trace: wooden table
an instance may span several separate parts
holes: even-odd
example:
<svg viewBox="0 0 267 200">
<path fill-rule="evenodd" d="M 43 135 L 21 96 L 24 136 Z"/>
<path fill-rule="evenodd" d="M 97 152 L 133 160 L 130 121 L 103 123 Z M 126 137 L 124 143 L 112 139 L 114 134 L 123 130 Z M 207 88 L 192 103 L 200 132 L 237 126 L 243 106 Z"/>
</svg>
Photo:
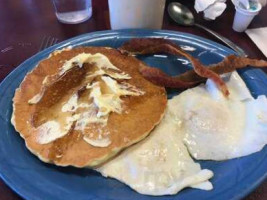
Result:
<svg viewBox="0 0 267 200">
<path fill-rule="evenodd" d="M 44 36 L 51 36 L 57 38 L 61 41 L 81 34 L 90 32 L 110 29 L 108 15 L 108 7 L 107 0 L 93 0 L 93 15 L 91 19 L 81 24 L 75 25 L 66 25 L 58 22 L 54 14 L 54 10 L 50 0 L 10 0 L 6 1 L 2 0 L 0 3 L 0 82 L 14 69 L 22 62 L 33 55 L 37 52 Z M 236 33 L 231 29 L 234 13 L 234 8 L 228 0 L 228 7 L 224 14 L 214 21 L 204 21 L 201 14 L 196 15 L 198 22 L 218 32 L 224 36 L 230 39 L 245 50 L 250 57 L 266 59 L 262 53 L 252 41 L 248 37 L 245 33 Z M 184 27 L 178 26 L 170 20 L 165 12 L 163 29 L 181 31 L 191 33 L 215 40 L 215 39 L 201 30 L 191 27 Z M 267 180 L 264 183 L 245 199 L 248 200 L 267 200 Z M 0 200 L 17 200 L 21 198 L 12 191 L 0 180 Z M 261 12 L 254 20 L 250 28 L 262 27 L 267 26 L 267 6 Z M 193 10 L 193 1 L 183 0 L 178 1 L 188 6 Z M 171 2 L 167 0 L 167 3 Z"/>
</svg>

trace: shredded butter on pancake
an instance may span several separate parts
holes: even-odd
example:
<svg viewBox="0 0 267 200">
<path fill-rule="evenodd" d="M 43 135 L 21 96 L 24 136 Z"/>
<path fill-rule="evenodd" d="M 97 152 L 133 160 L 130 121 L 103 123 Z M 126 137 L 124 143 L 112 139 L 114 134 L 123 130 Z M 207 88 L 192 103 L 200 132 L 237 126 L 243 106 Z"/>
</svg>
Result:
<svg viewBox="0 0 267 200">
<path fill-rule="evenodd" d="M 192 56 L 186 52 L 177 45 L 168 40 L 161 38 L 136 38 L 130 40 L 122 45 L 123 46 L 119 48 L 122 53 L 129 54 L 144 54 L 165 53 L 175 55 L 181 55 L 187 58 L 191 62 L 194 69 L 176 77 L 172 77 L 166 74 L 159 69 L 154 68 L 146 66 L 140 69 L 141 74 L 146 78 L 152 82 L 161 86 L 172 88 L 187 88 L 191 87 L 204 80 L 208 78 L 214 81 L 219 89 L 220 89 L 225 96 L 229 96 L 229 91 L 226 85 L 219 75 L 226 72 L 231 72 L 238 68 L 242 68 L 248 65 L 252 65 L 258 67 L 262 67 L 267 66 L 267 61 L 249 59 L 249 58 L 238 57 L 233 55 L 227 57 L 220 63 L 211 66 L 207 68 L 197 59 Z"/>
<path fill-rule="evenodd" d="M 51 84 L 57 85 L 59 80 L 64 78 L 65 73 L 70 73 L 78 69 L 84 68 L 83 73 L 85 80 L 81 82 L 82 87 L 88 90 L 87 99 L 83 99 L 86 101 L 78 102 L 79 96 L 77 92 L 74 93 L 61 108 L 57 114 L 57 118 L 43 123 L 47 118 L 43 120 L 41 125 L 37 127 L 38 132 L 40 133 L 36 140 L 41 144 L 46 144 L 51 142 L 66 135 L 74 125 L 74 130 L 77 122 L 78 126 L 82 129 L 76 128 L 76 130 L 81 130 L 83 135 L 87 126 L 91 123 L 101 124 L 102 126 L 106 126 L 109 114 L 113 112 L 121 114 L 123 110 L 122 106 L 123 102 L 120 96 L 135 96 L 144 95 L 144 92 L 133 85 L 126 83 L 118 83 L 114 77 L 122 81 L 123 80 L 132 79 L 129 75 L 123 72 L 113 65 L 106 56 L 99 54 L 92 54 L 82 53 L 65 62 L 60 70 L 58 80 L 57 80 Z M 85 141 L 94 146 L 101 147 L 105 147 L 111 144 L 111 142 L 107 136 L 103 138 L 103 137 L 100 133 L 96 136 L 92 134 L 91 136 L 85 135 L 83 137 Z M 29 102 L 31 104 L 38 104 L 44 98 L 48 98 L 43 94 L 48 93 L 51 88 L 50 92 L 54 93 L 53 86 L 49 85 L 45 85 L 46 89 L 42 89 L 40 94 L 35 95 Z M 88 63 L 94 66 L 84 66 L 85 63 Z M 34 117 L 34 118 L 38 118 L 38 112 Z M 90 113 L 88 116 L 82 113 Z M 110 74 L 110 69 L 113 70 Z M 78 108 L 85 108 L 78 110 Z M 84 105 L 81 107 L 80 104 Z"/>
<path fill-rule="evenodd" d="M 105 74 L 111 76 L 112 78 L 119 79 L 130 79 L 131 77 L 127 74 L 123 72 L 111 63 L 107 57 L 99 53 L 94 54 L 94 55 L 86 53 L 82 53 L 74 57 L 69 60 L 65 61 L 65 62 L 60 71 L 60 74 L 62 74 L 69 70 L 70 69 L 75 65 L 77 65 L 81 68 L 85 62 L 86 63 L 94 64 L 97 66 L 98 70 L 95 76 L 99 75 L 103 75 Z M 115 74 L 114 72 L 115 70 Z"/>
<path fill-rule="evenodd" d="M 15 128 L 25 140 L 28 149 L 43 161 L 62 166 L 91 167 L 97 166 L 118 153 L 123 149 L 145 138 L 160 121 L 165 111 L 167 100 L 166 92 L 163 87 L 157 86 L 148 81 L 140 74 L 139 69 L 142 62 L 133 57 L 123 55 L 118 50 L 101 47 L 82 47 L 53 53 L 46 59 L 40 62 L 34 70 L 28 73 L 17 90 L 13 99 L 13 113 L 12 122 Z"/>
</svg>

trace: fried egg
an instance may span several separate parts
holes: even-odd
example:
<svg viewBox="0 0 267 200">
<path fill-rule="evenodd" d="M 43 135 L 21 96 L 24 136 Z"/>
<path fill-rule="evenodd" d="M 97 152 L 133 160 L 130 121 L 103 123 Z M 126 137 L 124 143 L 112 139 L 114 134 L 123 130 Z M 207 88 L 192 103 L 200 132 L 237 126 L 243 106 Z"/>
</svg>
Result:
<svg viewBox="0 0 267 200">
<path fill-rule="evenodd" d="M 142 194 L 151 195 L 166 195 L 175 194 L 184 188 L 187 187 L 197 188 L 205 190 L 212 190 L 212 184 L 208 181 L 213 175 L 212 171 L 205 169 L 202 170 L 199 164 L 194 162 L 183 143 L 181 135 L 177 134 L 181 124 L 176 119 L 170 112 L 172 107 L 168 106 L 165 116 L 159 125 L 151 133 L 147 138 L 135 145 L 127 149 L 118 156 L 112 160 L 97 169 L 103 176 L 115 178 L 128 185 L 133 189 Z"/>
<path fill-rule="evenodd" d="M 243 80 L 239 76 L 236 71 L 223 77 L 230 91 L 230 95 L 228 98 L 224 97 L 213 82 L 209 80 L 204 84 L 188 90 L 173 98 L 170 107 L 176 108 L 170 111 L 174 115 L 181 125 L 177 132 L 183 137 L 183 141 L 190 153 L 195 159 L 206 160 L 225 160 L 245 156 L 261 150 L 267 143 L 267 101 L 266 97 L 262 95 L 255 100 L 251 95 Z"/>
</svg>

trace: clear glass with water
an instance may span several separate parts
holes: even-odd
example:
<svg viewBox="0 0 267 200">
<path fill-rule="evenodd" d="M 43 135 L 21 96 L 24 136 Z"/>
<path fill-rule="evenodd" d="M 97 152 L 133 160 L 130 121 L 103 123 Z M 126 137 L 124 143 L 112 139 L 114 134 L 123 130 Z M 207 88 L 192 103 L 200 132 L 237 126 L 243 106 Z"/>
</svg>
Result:
<svg viewBox="0 0 267 200">
<path fill-rule="evenodd" d="M 83 22 L 90 18 L 92 15 L 92 0 L 52 0 L 53 3 L 55 8 L 55 13 L 59 21 L 63 23 L 70 24 L 75 24 Z"/>
</svg>

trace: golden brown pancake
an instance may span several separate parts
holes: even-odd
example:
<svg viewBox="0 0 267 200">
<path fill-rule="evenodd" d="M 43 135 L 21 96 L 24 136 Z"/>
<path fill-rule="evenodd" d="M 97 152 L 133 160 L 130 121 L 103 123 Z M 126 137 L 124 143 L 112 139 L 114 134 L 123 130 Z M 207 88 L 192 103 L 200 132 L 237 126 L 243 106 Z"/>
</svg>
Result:
<svg viewBox="0 0 267 200">
<path fill-rule="evenodd" d="M 16 130 L 25 141 L 27 148 L 44 162 L 53 163 L 60 166 L 93 167 L 100 164 L 115 155 L 123 149 L 145 138 L 150 132 L 160 121 L 163 117 L 167 101 L 166 93 L 164 88 L 154 85 L 142 77 L 139 71 L 139 66 L 144 64 L 135 58 L 123 55 L 117 50 L 103 47 L 84 47 L 80 48 L 75 48 L 71 50 L 54 53 L 48 58 L 40 62 L 37 67 L 28 73 L 17 90 L 13 99 L 13 113 L 12 122 Z M 68 113 L 62 114 L 59 108 L 65 102 L 76 92 L 85 102 L 84 96 L 89 92 L 84 88 L 85 76 L 89 69 L 94 68 L 89 64 L 85 64 L 81 67 L 75 66 L 70 70 L 59 76 L 60 71 L 64 62 L 81 53 L 87 53 L 94 54 L 99 53 L 105 55 L 109 59 L 111 63 L 122 71 L 130 75 L 131 79 L 127 80 L 128 83 L 142 90 L 145 94 L 138 96 L 125 96 L 121 97 L 123 104 L 123 112 L 119 114 L 114 112 L 110 113 L 106 126 L 102 127 L 97 124 L 93 124 L 86 129 L 86 135 L 90 135 L 90 133 L 97 133 L 99 129 L 103 129 L 109 133 L 111 144 L 106 147 L 97 147 L 88 143 L 83 139 L 83 135 L 80 130 L 74 130 L 75 120 L 66 135 L 51 142 L 46 144 L 40 144 L 37 140 L 38 133 L 37 128 L 44 123 L 52 119 L 58 120 Z M 43 95 L 39 102 L 31 105 L 28 101 L 41 92 Z M 47 86 L 42 82 L 48 82 Z"/>
</svg>

